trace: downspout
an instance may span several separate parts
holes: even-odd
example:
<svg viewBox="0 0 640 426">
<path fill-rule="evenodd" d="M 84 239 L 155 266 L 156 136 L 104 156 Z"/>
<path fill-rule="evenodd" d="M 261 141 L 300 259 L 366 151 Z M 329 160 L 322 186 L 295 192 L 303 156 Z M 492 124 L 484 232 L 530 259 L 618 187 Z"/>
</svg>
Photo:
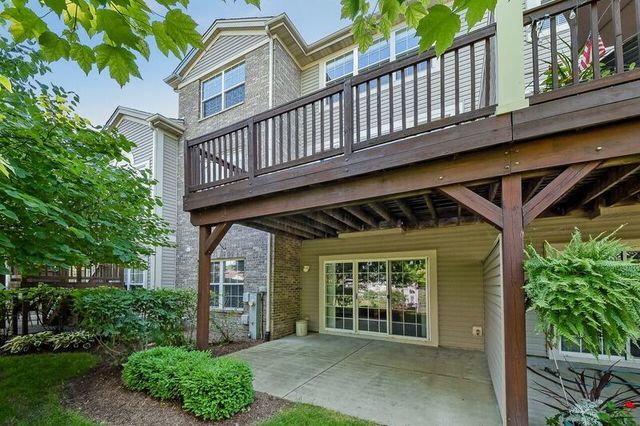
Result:
<svg viewBox="0 0 640 426">
<path fill-rule="evenodd" d="M 269 109 L 273 107 L 273 92 L 274 70 L 274 57 L 273 53 L 274 49 L 273 38 L 267 25 L 265 28 L 265 30 L 269 38 L 269 61 L 268 68 L 269 66 L 268 75 L 268 107 Z"/>
<path fill-rule="evenodd" d="M 268 233 L 267 242 L 267 280 L 266 303 L 266 319 L 265 332 L 264 337 L 266 341 L 270 340 L 271 330 L 271 296 L 272 274 L 272 261 L 273 263 L 272 251 L 273 235 L 270 233 Z"/>
</svg>

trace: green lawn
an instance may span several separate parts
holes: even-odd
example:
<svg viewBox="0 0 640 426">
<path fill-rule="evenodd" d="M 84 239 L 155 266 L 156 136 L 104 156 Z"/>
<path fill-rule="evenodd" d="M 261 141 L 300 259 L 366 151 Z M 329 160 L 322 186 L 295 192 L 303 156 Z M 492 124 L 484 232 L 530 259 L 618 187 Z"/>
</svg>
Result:
<svg viewBox="0 0 640 426">
<path fill-rule="evenodd" d="M 92 426 L 96 424 L 77 413 L 64 409 L 60 403 L 62 388 L 65 381 L 84 374 L 97 364 L 99 358 L 87 353 L 48 353 L 19 356 L 0 356 L 0 424 L 18 425 L 85 426 Z M 262 426 L 369 426 L 374 424 L 325 409 L 307 404 L 297 404 L 265 422 Z"/>
<path fill-rule="evenodd" d="M 39 354 L 19 356 L 0 356 L 0 424 L 21 425 L 93 425 L 94 423 L 73 412 L 64 409 L 60 404 L 60 399 L 63 382 L 85 373 L 97 364 L 99 358 L 87 353 L 59 353 L 57 354 Z"/>
<path fill-rule="evenodd" d="M 306 404 L 296 404 L 298 405 L 284 411 L 263 423 L 262 426 L 372 426 L 376 424 L 359 419 L 341 414 L 340 413 L 315 406 Z"/>
</svg>

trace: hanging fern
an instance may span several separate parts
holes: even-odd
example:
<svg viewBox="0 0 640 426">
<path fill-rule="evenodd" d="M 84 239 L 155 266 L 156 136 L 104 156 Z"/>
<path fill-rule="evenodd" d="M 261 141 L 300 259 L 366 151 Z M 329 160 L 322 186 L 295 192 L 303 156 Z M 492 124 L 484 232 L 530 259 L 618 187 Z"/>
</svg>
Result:
<svg viewBox="0 0 640 426">
<path fill-rule="evenodd" d="M 583 241 L 580 231 L 576 228 L 569 243 L 563 251 L 555 249 L 545 242 L 545 255 L 540 255 L 530 244 L 526 250 L 525 270 L 528 280 L 524 288 L 527 295 L 530 308 L 536 311 L 538 319 L 538 328 L 548 336 L 561 337 L 578 345 L 582 340 L 582 346 L 596 357 L 600 354 L 625 353 L 628 338 L 635 340 L 640 339 L 640 262 L 621 259 L 621 253 L 631 250 L 614 237 L 617 231 Z"/>
</svg>

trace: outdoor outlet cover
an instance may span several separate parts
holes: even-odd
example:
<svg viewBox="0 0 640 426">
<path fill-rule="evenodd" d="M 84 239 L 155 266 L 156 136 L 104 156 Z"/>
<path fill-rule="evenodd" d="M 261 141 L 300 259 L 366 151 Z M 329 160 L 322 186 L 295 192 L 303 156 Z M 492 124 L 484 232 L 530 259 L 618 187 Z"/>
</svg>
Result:
<svg viewBox="0 0 640 426">
<path fill-rule="evenodd" d="M 477 326 L 473 326 L 475 327 L 472 327 L 472 334 L 475 336 L 482 336 L 482 327 Z"/>
</svg>

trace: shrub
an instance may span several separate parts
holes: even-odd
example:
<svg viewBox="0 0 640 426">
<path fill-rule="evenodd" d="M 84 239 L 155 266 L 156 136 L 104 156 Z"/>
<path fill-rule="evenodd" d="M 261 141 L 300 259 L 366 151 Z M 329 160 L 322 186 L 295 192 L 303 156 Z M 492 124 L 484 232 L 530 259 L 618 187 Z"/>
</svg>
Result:
<svg viewBox="0 0 640 426">
<path fill-rule="evenodd" d="M 223 357 L 211 361 L 196 364 L 182 374 L 180 381 L 180 390 L 183 400 L 183 407 L 197 416 L 207 420 L 219 420 L 231 417 L 245 408 L 254 401 L 254 393 L 252 383 L 252 373 L 248 364 L 243 361 L 231 358 Z"/>
<path fill-rule="evenodd" d="M 112 288 L 101 288 L 74 293 L 74 309 L 80 318 L 80 327 L 96 335 L 100 344 L 117 359 L 122 355 L 126 355 L 134 350 L 144 349 L 152 342 L 161 345 L 179 345 L 185 343 L 184 328 L 185 320 L 192 317 L 192 312 L 195 308 L 195 292 L 186 290 L 148 290 L 140 289 L 129 291 Z"/>
<path fill-rule="evenodd" d="M 150 395 L 163 400 L 177 399 L 180 395 L 179 388 L 179 382 L 180 374 L 184 374 L 183 370 L 201 362 L 213 361 L 208 352 L 189 351 L 183 348 L 171 347 L 157 347 L 145 351 L 137 352 L 128 357 L 128 361 L 124 364 L 123 375 L 123 380 L 128 389 L 140 391 L 148 391 Z"/>
<path fill-rule="evenodd" d="M 36 351 L 44 349 L 49 349 L 55 351 L 63 349 L 74 349 L 81 348 L 88 349 L 94 340 L 94 336 L 87 332 L 83 331 L 66 332 L 55 334 L 49 331 L 46 331 L 38 333 L 21 336 L 16 336 L 3 345 L 0 349 L 13 354 Z"/>
</svg>

